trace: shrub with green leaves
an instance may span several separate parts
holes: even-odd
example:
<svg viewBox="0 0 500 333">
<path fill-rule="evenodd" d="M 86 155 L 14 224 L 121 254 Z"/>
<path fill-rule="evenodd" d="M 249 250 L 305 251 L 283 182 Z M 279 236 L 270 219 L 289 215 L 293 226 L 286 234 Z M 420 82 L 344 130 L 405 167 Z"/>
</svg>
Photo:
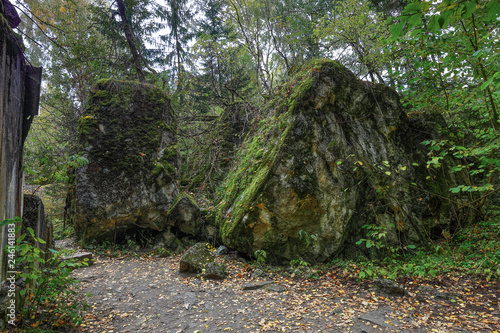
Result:
<svg viewBox="0 0 500 333">
<path fill-rule="evenodd" d="M 487 279 L 500 279 L 500 221 L 500 211 L 493 212 L 490 208 L 489 215 L 485 221 L 465 227 L 450 235 L 443 240 L 432 242 L 426 247 L 420 247 L 407 254 L 389 256 L 379 260 L 372 260 L 360 259 L 354 262 L 336 262 L 337 266 L 344 266 L 351 270 L 355 276 L 361 279 L 383 277 L 395 279 L 405 276 L 410 276 L 424 278 L 433 278 L 443 275 L 474 275 L 483 277 Z M 370 228 L 375 239 L 384 232 L 378 228 Z M 359 242 L 371 243 L 370 247 L 377 247 L 379 243 L 374 240 L 364 239 Z"/>
<path fill-rule="evenodd" d="M 45 326 L 54 327 L 66 325 L 77 326 L 82 322 L 82 315 L 86 308 L 86 303 L 74 299 L 78 282 L 69 275 L 73 269 L 89 265 L 85 262 L 81 263 L 74 260 L 61 260 L 68 252 L 50 249 L 50 255 L 41 250 L 39 244 L 46 244 L 43 239 L 36 237 L 35 232 L 29 226 L 26 233 L 20 235 L 16 240 L 14 248 L 17 254 L 15 261 L 17 273 L 16 280 L 23 280 L 18 292 L 20 299 L 20 327 L 32 327 Z M 13 223 L 17 224 L 16 233 L 20 230 L 21 219 L 17 217 L 13 219 L 8 219 L 0 223 L 0 227 Z"/>
<path fill-rule="evenodd" d="M 256 250 L 254 254 L 256 259 L 256 264 L 259 265 L 264 265 L 266 262 L 267 256 L 267 252 L 264 250 Z"/>
<path fill-rule="evenodd" d="M 457 200 L 468 200 L 467 205 L 479 211 L 484 205 L 488 196 L 499 191 L 500 167 L 500 125 L 498 113 L 500 97 L 500 57 L 498 37 L 500 2 L 492 0 L 457 0 L 431 1 L 427 0 L 410 2 L 399 17 L 388 19 L 393 37 L 392 48 L 400 48 L 405 55 L 401 61 L 415 69 L 414 71 L 404 71 L 395 73 L 400 83 L 399 89 L 405 97 L 408 115 L 412 117 L 423 115 L 438 114 L 443 116 L 447 122 L 440 130 L 442 138 L 423 142 L 429 146 L 429 159 L 427 167 L 440 169 L 442 160 L 450 156 L 457 162 L 452 172 L 468 174 L 467 182 L 451 188 Z"/>
</svg>

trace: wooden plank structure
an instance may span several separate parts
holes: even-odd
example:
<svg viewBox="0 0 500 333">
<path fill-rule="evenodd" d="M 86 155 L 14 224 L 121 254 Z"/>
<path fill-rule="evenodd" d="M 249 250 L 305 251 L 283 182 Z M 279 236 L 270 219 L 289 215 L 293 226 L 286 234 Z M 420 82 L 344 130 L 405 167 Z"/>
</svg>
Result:
<svg viewBox="0 0 500 333">
<path fill-rule="evenodd" d="M 4 5 L 11 6 L 6 0 L 1 0 L 0 5 L 0 221 L 22 215 L 23 191 L 22 192 L 23 178 L 22 163 L 23 145 L 28 133 L 33 117 L 38 114 L 38 110 L 42 69 L 28 66 L 21 47 L 22 42 L 17 39 L 12 29 L 13 15 L 12 8 L 5 16 Z M 7 244 L 7 226 L 0 228 L 0 281 L 2 286 L 6 280 L 7 272 L 7 259 L 6 254 L 3 250 Z M 0 330 L 3 330 L 5 314 L 0 312 Z M 6 296 L 0 294 L 0 303 L 7 301 Z"/>
</svg>

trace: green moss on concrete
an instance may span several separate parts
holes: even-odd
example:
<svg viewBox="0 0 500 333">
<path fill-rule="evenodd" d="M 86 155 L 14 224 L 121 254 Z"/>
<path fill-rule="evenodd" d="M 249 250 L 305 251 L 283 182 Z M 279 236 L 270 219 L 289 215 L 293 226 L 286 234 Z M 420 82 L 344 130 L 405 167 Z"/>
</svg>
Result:
<svg viewBox="0 0 500 333">
<path fill-rule="evenodd" d="M 337 145 L 338 145 L 338 141 L 337 140 L 333 140 L 328 144 L 327 149 L 330 150 L 334 150 Z"/>
<path fill-rule="evenodd" d="M 227 245 L 231 246 L 248 247 L 252 240 L 234 238 L 242 233 L 235 229 L 246 227 L 240 222 L 246 212 L 257 213 L 257 208 L 255 207 L 257 196 L 262 186 L 264 186 L 276 159 L 291 127 L 290 114 L 288 112 L 271 117 L 261 124 L 255 135 L 247 137 L 237 155 L 239 162 L 231 171 L 223 184 L 222 200 L 219 206 L 219 212 L 217 222 L 220 228 L 222 238 Z"/>
<path fill-rule="evenodd" d="M 163 172 L 171 178 L 174 178 L 177 173 L 177 169 L 174 164 L 178 159 L 178 153 L 176 145 L 172 145 L 165 149 L 162 156 L 154 163 L 154 167 L 151 173 L 155 176 Z"/>
<path fill-rule="evenodd" d="M 173 133 L 177 133 L 177 124 L 175 122 L 171 125 L 169 125 L 165 122 L 164 122 L 159 125 L 160 127 L 161 128 L 169 131 Z"/>
<path fill-rule="evenodd" d="M 194 206 L 199 207 L 198 205 L 192 196 L 185 192 L 182 192 L 178 194 L 171 206 L 171 207 L 167 213 L 167 215 L 170 215 L 176 206 L 183 198 L 187 198 Z"/>
<path fill-rule="evenodd" d="M 104 79 L 97 82 L 90 98 L 89 108 L 86 113 L 79 119 L 78 134 L 84 149 L 90 145 L 89 156 L 90 161 L 96 161 L 110 169 L 112 174 L 119 175 L 123 170 L 128 174 L 135 174 L 139 176 L 145 173 L 158 172 L 160 167 L 167 172 L 175 174 L 176 168 L 169 159 L 154 159 L 160 144 L 162 130 L 167 129 L 173 130 L 176 126 L 175 122 L 168 124 L 162 116 L 166 109 L 165 104 L 168 100 L 168 96 L 158 88 L 147 84 L 109 79 Z"/>
<path fill-rule="evenodd" d="M 319 183 L 316 173 L 310 171 L 314 159 L 310 155 L 311 144 L 317 139 L 308 135 L 314 135 L 315 130 L 301 120 L 315 102 L 314 92 L 320 75 L 333 77 L 336 83 L 327 99 L 332 105 L 337 98 L 349 101 L 350 96 L 340 96 L 343 92 L 342 83 L 360 85 L 354 75 L 337 62 L 326 60 L 316 60 L 308 63 L 288 82 L 278 89 L 278 95 L 267 105 L 269 116 L 253 123 L 253 128 L 258 128 L 248 135 L 237 154 L 237 160 L 234 167 L 226 178 L 220 193 L 222 198 L 218 208 L 217 222 L 220 228 L 222 239 L 227 245 L 252 254 L 255 249 L 264 249 L 279 256 L 292 258 L 297 253 L 305 257 L 318 255 L 324 250 L 317 244 L 309 246 L 298 236 L 301 230 L 310 234 L 314 232 L 310 227 L 311 221 L 319 221 L 325 212 L 314 195 Z M 300 212 L 295 212 L 289 216 L 274 216 L 275 198 L 273 193 L 268 194 L 261 190 L 271 181 L 276 181 L 276 173 L 282 162 L 291 163 L 288 167 L 290 174 L 280 176 L 289 177 L 290 191 L 289 195 L 294 207 L 300 207 Z M 333 139 L 328 146 L 329 151 L 336 149 L 337 142 Z M 333 235 L 322 235 L 323 242 L 329 238 L 335 241 Z M 317 123 L 323 123 L 324 119 L 318 115 Z M 303 143 L 303 149 L 295 145 L 299 141 Z M 285 227 L 281 224 L 288 220 L 291 224 Z M 279 230 L 286 230 L 286 234 L 277 232 Z"/>
<path fill-rule="evenodd" d="M 79 136 L 90 134 L 92 130 L 93 131 L 97 130 L 97 120 L 94 116 L 90 115 L 85 115 L 87 116 L 81 116 L 78 120 L 77 132 Z"/>
<path fill-rule="evenodd" d="M 222 200 L 218 207 L 217 221 L 224 243 L 251 255 L 257 248 L 290 260 L 296 254 L 315 259 L 324 260 L 342 250 L 336 246 L 350 245 L 345 252 L 367 250 L 356 245 L 360 238 L 367 238 L 362 225 L 380 223 L 387 227 L 392 224 L 387 242 L 416 242 L 424 240 L 431 231 L 448 223 L 451 209 L 447 208 L 449 201 L 440 199 L 449 195 L 449 183 L 434 181 L 433 170 L 424 167 L 412 168 L 411 161 L 425 160 L 411 142 L 421 142 L 401 134 L 406 120 L 400 117 L 401 111 L 394 90 L 383 86 L 371 86 L 375 94 L 352 74 L 333 61 L 317 61 L 310 63 L 284 86 L 268 106 L 268 114 L 253 123 L 251 131 L 238 151 L 236 165 L 227 176 L 220 193 Z M 317 233 L 318 242 L 308 246 L 298 235 L 302 230 L 310 235 Z"/>
<path fill-rule="evenodd" d="M 268 118 L 259 121 L 257 130 L 248 135 L 237 154 L 237 162 L 224 181 L 221 194 L 222 199 L 218 207 L 219 212 L 217 222 L 221 231 L 222 238 L 227 245 L 242 248 L 250 248 L 248 243 L 252 243 L 252 239 L 236 239 L 237 235 L 251 235 L 251 232 L 244 233 L 236 229 L 248 227 L 240 222 L 246 214 L 258 214 L 255 205 L 261 202 L 266 205 L 265 198 L 258 197 L 261 189 L 266 183 L 277 158 L 286 159 L 296 152 L 287 152 L 282 150 L 283 143 L 292 138 L 293 116 L 296 106 L 300 104 L 312 86 L 320 71 L 332 68 L 345 70 L 345 68 L 337 62 L 328 60 L 316 60 L 308 63 L 302 68 L 292 80 L 281 87 L 277 95 L 268 106 L 271 114 Z M 297 195 L 303 199 L 310 190 L 297 188 Z M 296 171 L 304 175 L 309 174 L 302 169 L 307 165 L 300 165 Z M 269 235 L 264 235 L 264 239 L 272 236 L 268 231 Z M 308 184 L 308 178 L 301 183 Z M 312 184 L 316 179 L 309 179 Z M 280 251 L 285 249 L 276 249 Z M 297 242 L 297 246 L 301 243 Z"/>
<path fill-rule="evenodd" d="M 305 63 L 293 78 L 278 88 L 276 96 L 272 99 L 268 105 L 268 108 L 278 112 L 283 112 L 286 110 L 293 113 L 296 108 L 311 89 L 315 79 L 318 77 L 320 72 L 333 69 L 342 73 L 347 73 L 348 71 L 343 65 L 336 61 L 324 59 L 315 59 Z"/>
</svg>

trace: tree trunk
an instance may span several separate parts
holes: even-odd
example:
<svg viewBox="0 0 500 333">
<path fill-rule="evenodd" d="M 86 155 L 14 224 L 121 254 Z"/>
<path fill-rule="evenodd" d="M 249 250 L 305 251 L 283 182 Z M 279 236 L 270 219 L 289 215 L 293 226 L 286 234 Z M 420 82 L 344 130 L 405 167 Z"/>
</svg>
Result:
<svg viewBox="0 0 500 333">
<path fill-rule="evenodd" d="M 121 17 L 127 41 L 129 45 L 131 53 L 132 54 L 138 77 L 141 82 L 146 82 L 145 77 L 142 68 L 139 54 L 135 44 L 135 40 L 133 35 L 126 15 L 125 8 L 124 4 L 122 0 L 117 0 L 118 7 L 120 16 Z"/>
</svg>

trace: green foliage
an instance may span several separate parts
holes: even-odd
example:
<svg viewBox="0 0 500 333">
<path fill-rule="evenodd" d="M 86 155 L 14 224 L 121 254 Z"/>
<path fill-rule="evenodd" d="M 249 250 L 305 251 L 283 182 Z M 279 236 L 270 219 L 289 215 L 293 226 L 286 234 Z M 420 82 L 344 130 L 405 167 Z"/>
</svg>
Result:
<svg viewBox="0 0 500 333">
<path fill-rule="evenodd" d="M 170 256 L 173 255 L 174 252 L 171 250 L 163 248 L 158 248 L 153 251 L 153 254 L 158 256 L 162 258 L 165 258 Z"/>
<path fill-rule="evenodd" d="M 86 306 L 85 302 L 73 300 L 78 282 L 69 276 L 72 270 L 79 267 L 89 265 L 85 263 L 79 263 L 73 260 L 60 260 L 69 253 L 63 251 L 59 252 L 52 249 L 47 253 L 41 250 L 41 244 L 45 244 L 44 240 L 36 236 L 32 228 L 27 227 L 28 234 L 22 234 L 16 239 L 15 250 L 18 255 L 15 261 L 16 267 L 20 267 L 20 271 L 16 277 L 24 280 L 24 286 L 19 291 L 21 302 L 21 327 L 26 326 L 36 327 L 42 323 L 56 327 L 68 323 L 74 326 L 81 324 Z M 8 219 L 3 221 L 0 226 L 13 223 L 22 223 L 21 219 L 16 217 L 15 219 Z M 20 230 L 21 226 L 17 226 L 16 233 Z"/>
<path fill-rule="evenodd" d="M 355 243 L 359 245 L 365 243 L 366 248 L 371 248 L 373 247 L 378 250 L 383 250 L 389 253 L 396 254 L 403 251 L 410 249 L 412 250 L 416 248 L 415 245 L 411 245 L 391 244 L 387 239 L 388 234 L 392 228 L 393 231 L 395 228 L 395 224 L 379 225 L 367 224 L 362 226 L 363 229 L 367 230 L 367 239 L 360 239 Z"/>
<path fill-rule="evenodd" d="M 84 157 L 76 154 L 71 156 L 55 156 L 51 155 L 37 156 L 30 156 L 34 163 L 30 164 L 25 164 L 24 169 L 30 184 L 36 184 L 41 185 L 58 183 L 59 184 L 69 184 L 69 178 L 70 170 L 86 165 L 89 161 Z"/>
<path fill-rule="evenodd" d="M 300 257 L 298 258 L 290 261 L 290 271 L 292 272 L 291 276 L 294 277 L 304 277 L 308 279 L 318 279 L 319 277 L 319 269 L 321 268 L 317 267 L 313 268 L 310 263 L 304 260 L 302 260 L 304 259 Z"/>
<path fill-rule="evenodd" d="M 236 40 L 233 27 L 226 19 L 227 3 L 222 0 L 213 0 L 200 4 L 201 14 L 197 21 L 197 26 L 192 27 L 196 30 L 196 41 L 191 50 L 191 58 L 186 63 L 193 61 L 201 65 L 196 71 L 184 73 L 183 89 L 177 91 L 173 98 L 173 105 L 180 120 L 179 127 L 179 145 L 182 161 L 181 177 L 193 179 L 192 187 L 197 187 L 200 193 L 212 197 L 227 171 L 234 157 L 233 149 L 238 145 L 248 126 L 247 121 L 252 119 L 255 108 L 255 100 L 246 98 L 255 94 L 254 80 L 252 76 L 253 66 L 248 50 Z M 204 119 L 212 119 L 217 117 L 214 121 Z"/>
<path fill-rule="evenodd" d="M 500 139 L 498 108 L 500 97 L 500 55 L 496 32 L 500 26 L 499 16 L 500 6 L 497 1 L 483 0 L 448 0 L 436 3 L 429 1 L 415 1 L 409 4 L 397 19 L 389 18 L 391 32 L 394 37 L 394 46 L 405 45 L 402 50 L 412 62 L 413 68 L 422 70 L 397 73 L 404 79 L 405 83 L 400 88 L 406 95 L 406 106 L 410 111 L 411 116 L 428 115 L 436 112 L 442 114 L 449 124 L 445 127 L 440 128 L 441 139 L 424 141 L 429 147 L 429 156 L 428 167 L 439 169 L 444 157 L 451 157 L 457 162 L 452 172 L 469 173 L 468 182 L 449 189 L 460 198 L 468 199 L 480 209 L 485 202 L 485 198 L 499 189 L 500 165 L 499 151 Z"/>
<path fill-rule="evenodd" d="M 311 243 L 311 239 L 313 242 L 317 242 L 318 241 L 316 235 L 312 234 L 310 236 L 307 231 L 303 230 L 300 230 L 299 233 L 299 240 L 300 240 L 304 239 L 306 243 L 306 246 L 309 246 Z"/>
<path fill-rule="evenodd" d="M 64 225 L 64 224 L 63 220 L 59 219 L 52 219 L 53 229 L 53 234 L 54 240 L 60 240 L 69 238 L 75 234 L 74 227 L 71 225 Z M 61 209 L 61 206 L 57 208 Z"/>
<path fill-rule="evenodd" d="M 266 262 L 267 256 L 267 252 L 264 250 L 256 250 L 254 253 L 254 257 L 255 255 L 257 265 L 264 265 Z"/>
<path fill-rule="evenodd" d="M 320 41 L 316 36 L 314 32 L 316 26 L 321 18 L 328 14 L 335 6 L 334 2 L 327 0 L 322 0 L 311 2 L 306 2 L 290 0 L 283 1 L 271 1 L 268 6 L 268 11 L 262 15 L 268 23 L 268 28 L 275 41 L 275 46 L 289 74 L 300 68 L 303 64 L 302 61 L 309 59 L 321 58 L 324 51 Z"/>
<path fill-rule="evenodd" d="M 363 225 L 362 228 L 367 230 L 368 239 L 360 239 L 355 243 L 359 245 L 365 242 L 366 248 L 374 247 L 377 249 L 385 248 L 387 245 L 385 241 L 387 238 L 388 227 L 394 227 L 393 223 L 389 226 L 377 225 Z"/>
<path fill-rule="evenodd" d="M 42 199 L 47 213 L 52 220 L 57 219 L 62 219 L 63 209 L 68 188 L 71 184 L 71 179 L 75 169 L 88 164 L 88 159 L 74 152 L 71 142 L 66 139 L 67 129 L 61 122 L 62 114 L 52 109 L 47 109 L 39 116 L 35 118 L 27 138 L 24 145 L 23 168 L 25 176 L 25 181 L 29 186 L 25 187 L 25 194 L 36 194 Z"/>
<path fill-rule="evenodd" d="M 337 261 L 336 265 L 342 265 L 354 275 L 361 279 L 368 278 L 384 277 L 394 279 L 404 276 L 411 276 L 423 278 L 433 278 L 443 274 L 456 275 L 468 275 L 472 274 L 485 277 L 489 279 L 500 279 L 500 227 L 500 215 L 498 211 L 491 213 L 487 220 L 460 230 L 455 234 L 436 242 L 432 242 L 425 248 L 419 248 L 404 256 L 393 256 L 378 260 L 367 261 L 362 259 L 353 262 Z M 374 235 L 381 235 L 377 230 Z"/>
<path fill-rule="evenodd" d="M 290 261 L 290 267 L 294 268 L 309 267 L 310 265 L 311 264 L 306 261 L 302 259 L 304 258 L 299 258 Z"/>
<path fill-rule="evenodd" d="M 388 29 L 384 22 L 382 14 L 375 12 L 371 9 L 369 1 L 349 0 L 345 0 L 335 4 L 335 9 L 323 17 L 315 29 L 315 34 L 320 41 L 325 45 L 326 51 L 326 55 L 334 57 L 349 68 L 360 75 L 369 75 L 372 82 L 378 81 L 383 84 L 382 73 L 386 64 L 392 56 L 386 49 L 384 52 L 384 44 L 389 35 Z"/>
<path fill-rule="evenodd" d="M 175 64 L 174 68 L 177 68 L 178 72 L 177 75 L 179 76 L 183 74 L 183 64 L 186 60 L 188 43 L 193 36 L 192 31 L 191 33 L 189 23 L 192 18 L 192 13 L 186 0 L 168 0 L 167 5 L 170 9 L 163 12 L 164 18 L 168 25 L 170 31 L 167 40 L 170 45 L 170 53 L 167 54 L 166 61 L 171 61 Z"/>
<path fill-rule="evenodd" d="M 125 243 L 119 244 L 113 243 L 109 241 L 105 241 L 100 243 L 96 242 L 91 242 L 90 244 L 86 244 L 85 248 L 92 251 L 97 254 L 105 256 L 114 257 L 135 256 L 139 256 L 139 250 L 141 245 L 146 246 L 151 246 L 149 239 L 145 238 L 144 244 L 139 243 L 131 239 L 126 239 Z M 155 250 L 154 255 L 166 254 L 166 252 L 160 251 L 156 252 Z"/>
</svg>

